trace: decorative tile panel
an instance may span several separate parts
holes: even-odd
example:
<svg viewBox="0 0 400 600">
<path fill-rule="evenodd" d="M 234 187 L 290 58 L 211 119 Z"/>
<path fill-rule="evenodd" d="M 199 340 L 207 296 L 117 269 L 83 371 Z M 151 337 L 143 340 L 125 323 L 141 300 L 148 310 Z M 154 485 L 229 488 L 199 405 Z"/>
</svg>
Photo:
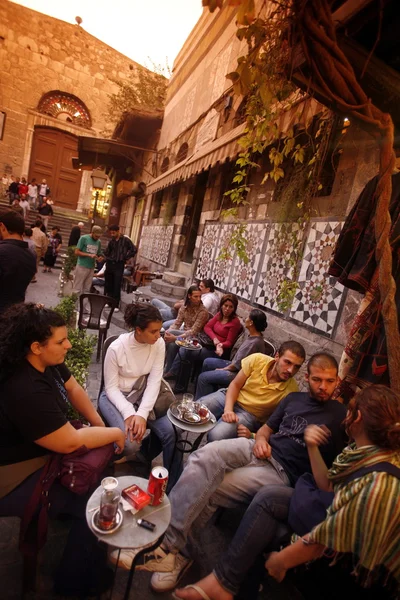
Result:
<svg viewBox="0 0 400 600">
<path fill-rule="evenodd" d="M 291 263 L 295 259 L 295 254 L 293 250 L 293 237 L 296 236 L 296 241 L 300 243 L 304 233 L 299 227 L 298 223 L 273 223 L 270 229 L 266 249 L 264 254 L 262 267 L 255 293 L 254 302 L 280 313 L 276 300 L 284 281 L 292 278 L 292 270 Z"/>
<path fill-rule="evenodd" d="M 220 259 L 219 257 L 222 249 L 230 246 L 230 240 L 235 226 L 232 224 L 220 224 L 220 234 L 216 246 L 215 259 L 213 265 L 212 277 L 214 281 L 215 286 L 225 291 L 228 291 L 228 287 L 233 260 L 233 256 L 226 259 Z"/>
<path fill-rule="evenodd" d="M 167 266 L 174 235 L 174 226 L 172 225 L 165 226 L 161 225 L 152 225 L 150 226 L 144 226 L 142 230 L 139 249 L 140 256 L 147 259 L 162 265 Z"/>
<path fill-rule="evenodd" d="M 262 259 L 262 250 L 266 233 L 268 227 L 268 223 L 252 223 L 247 225 L 244 235 L 247 241 L 246 246 L 246 253 L 249 259 L 248 264 L 238 258 L 238 256 L 235 257 L 229 289 L 232 293 L 237 295 L 246 300 L 251 300 L 254 288 L 256 283 L 259 266 Z"/>
<path fill-rule="evenodd" d="M 343 295 L 343 286 L 337 283 L 336 279 L 327 275 L 330 260 L 343 224 L 337 221 L 313 221 L 311 226 L 306 245 L 298 281 L 299 286 L 290 311 L 290 317 L 305 325 L 311 326 L 319 332 L 332 335 Z"/>
<path fill-rule="evenodd" d="M 203 279 L 212 277 L 212 272 L 216 251 L 216 247 L 221 225 L 218 223 L 206 223 L 203 234 L 200 254 L 197 265 L 195 277 L 199 279 Z"/>
</svg>

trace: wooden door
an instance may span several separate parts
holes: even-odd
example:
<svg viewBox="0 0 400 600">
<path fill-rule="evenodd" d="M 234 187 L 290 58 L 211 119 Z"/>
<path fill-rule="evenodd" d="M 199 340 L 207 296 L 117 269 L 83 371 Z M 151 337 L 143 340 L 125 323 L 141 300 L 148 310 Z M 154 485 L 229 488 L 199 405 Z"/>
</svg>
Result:
<svg viewBox="0 0 400 600">
<path fill-rule="evenodd" d="M 75 210 L 78 203 L 82 172 L 73 169 L 72 158 L 78 156 L 78 141 L 76 136 L 59 130 L 45 127 L 36 127 L 34 133 L 29 173 L 29 179 L 36 178 L 38 184 L 45 178 L 51 190 L 51 196 L 56 206 L 64 207 Z"/>
</svg>

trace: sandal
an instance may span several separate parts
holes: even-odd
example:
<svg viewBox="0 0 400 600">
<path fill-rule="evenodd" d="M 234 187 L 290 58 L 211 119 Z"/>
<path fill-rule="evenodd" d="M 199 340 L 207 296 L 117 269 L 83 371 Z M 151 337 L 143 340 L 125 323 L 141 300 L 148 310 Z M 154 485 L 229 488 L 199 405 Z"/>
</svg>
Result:
<svg viewBox="0 0 400 600">
<path fill-rule="evenodd" d="M 190 584 L 186 586 L 182 589 L 192 589 L 196 591 L 201 597 L 204 600 L 211 600 L 207 593 L 199 586 L 194 584 Z M 176 600 L 180 600 L 174 593 L 173 596 Z"/>
</svg>

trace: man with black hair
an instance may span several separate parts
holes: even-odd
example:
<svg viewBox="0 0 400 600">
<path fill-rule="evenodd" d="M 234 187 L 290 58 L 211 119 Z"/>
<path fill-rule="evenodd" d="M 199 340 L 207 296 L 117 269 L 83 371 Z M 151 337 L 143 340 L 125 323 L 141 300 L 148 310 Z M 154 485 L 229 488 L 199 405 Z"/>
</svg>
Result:
<svg viewBox="0 0 400 600">
<path fill-rule="evenodd" d="M 34 256 L 29 250 L 28 242 L 22 240 L 25 230 L 25 221 L 14 209 L 0 214 L 0 313 L 4 311 L 8 306 L 20 302 L 24 302 L 26 290 L 29 284 L 34 277 L 36 272 L 36 261 Z"/>
<path fill-rule="evenodd" d="M 126 261 L 135 256 L 138 251 L 128 236 L 120 234 L 120 229 L 118 225 L 112 225 L 108 227 L 112 239 L 111 239 L 104 253 L 106 259 L 105 282 L 105 287 L 104 294 L 113 298 L 119 303 L 124 269 Z M 118 307 L 114 312 L 118 312 Z"/>
<path fill-rule="evenodd" d="M 158 548 L 144 556 L 144 565 L 135 568 L 153 571 L 150 587 L 159 593 L 173 589 L 192 563 L 188 556 L 187 541 L 202 528 L 219 506 L 230 508 L 250 505 L 245 514 L 246 527 L 240 527 L 227 553 L 217 562 L 213 573 L 190 589 L 177 592 L 178 597 L 190 600 L 205 597 L 215 600 L 231 600 L 258 553 L 274 541 L 275 531 L 272 526 L 275 518 L 285 523 L 292 489 L 300 475 L 312 471 L 304 436 L 305 429 L 311 425 L 323 427 L 328 439 L 319 447 L 323 459 L 328 467 L 345 446 L 346 438 L 342 423 L 346 414 L 346 407 L 331 398 L 337 383 L 337 363 L 334 357 L 325 353 L 318 353 L 310 358 L 306 376 L 309 392 L 292 392 L 280 403 L 265 425 L 259 429 L 255 440 L 244 439 L 225 440 L 208 444 L 191 455 L 180 479 L 169 496 L 172 510 L 171 521 L 162 543 Z M 119 563 L 125 568 L 131 565 L 132 553 L 123 551 Z M 270 503 L 261 504 L 262 490 L 268 494 L 273 492 Z M 265 509 L 271 520 L 262 520 Z M 197 592 L 199 587 L 206 595 Z"/>
</svg>

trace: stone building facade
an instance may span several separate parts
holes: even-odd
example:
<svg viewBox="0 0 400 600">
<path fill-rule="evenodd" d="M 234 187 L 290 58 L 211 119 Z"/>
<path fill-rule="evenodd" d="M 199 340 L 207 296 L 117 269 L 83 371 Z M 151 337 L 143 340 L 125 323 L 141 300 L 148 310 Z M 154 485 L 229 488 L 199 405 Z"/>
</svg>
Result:
<svg viewBox="0 0 400 600">
<path fill-rule="evenodd" d="M 376 174 L 378 166 L 378 143 L 356 124 L 337 116 L 334 131 L 336 136 L 327 165 L 327 182 L 319 196 L 314 199 L 310 218 L 299 228 L 296 210 L 289 211 L 285 199 L 289 188 L 269 182 L 262 184 L 263 168 L 253 173 L 246 205 L 239 210 L 239 223 L 246 226 L 248 264 L 244 264 L 234 251 L 222 260 L 219 254 L 238 224 L 222 218 L 221 211 L 230 206 L 224 192 L 230 188 L 239 149 L 238 140 L 243 131 L 243 99 L 234 96 L 225 75 L 235 69 L 237 58 L 244 50 L 236 36 L 235 9 L 227 7 L 210 15 L 206 9 L 177 57 L 170 83 L 156 160 L 151 156 L 146 169 L 154 174 L 147 178 L 147 197 L 138 260 L 155 270 L 175 270 L 190 279 L 212 277 L 219 291 L 236 293 L 239 298 L 242 316 L 255 306 L 266 311 L 269 323 L 268 334 L 276 344 L 289 337 L 304 343 L 309 353 L 325 347 L 340 356 L 360 298 L 355 292 L 349 292 L 326 274 L 331 255 L 345 218 L 365 184 Z M 302 250 L 298 265 L 297 287 L 294 298 L 286 308 L 278 306 L 276 299 L 284 281 L 292 281 L 292 245 L 294 237 L 300 240 Z M 302 111 L 309 118 L 320 113 L 323 107 L 314 100 L 303 98 Z"/>
<path fill-rule="evenodd" d="M 115 80 L 124 81 L 141 66 L 89 34 L 80 26 L 67 23 L 5 0 L 0 0 L 0 109 L 5 116 L 3 135 L 0 141 L 0 169 L 10 175 L 41 178 L 46 177 L 52 191 L 53 199 L 57 205 L 80 210 L 89 208 L 91 179 L 88 171 L 79 172 L 72 168 L 71 158 L 77 157 L 77 140 L 79 136 L 101 137 L 104 130 L 113 128 L 114 124 L 107 123 L 105 116 L 110 94 L 118 92 Z"/>
</svg>

